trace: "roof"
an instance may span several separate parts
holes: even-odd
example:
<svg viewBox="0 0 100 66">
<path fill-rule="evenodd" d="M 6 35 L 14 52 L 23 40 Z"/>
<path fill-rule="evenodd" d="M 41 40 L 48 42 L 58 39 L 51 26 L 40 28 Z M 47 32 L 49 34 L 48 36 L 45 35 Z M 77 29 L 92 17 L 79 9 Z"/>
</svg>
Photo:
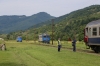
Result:
<svg viewBox="0 0 100 66">
<path fill-rule="evenodd" d="M 99 20 L 93 21 L 87 24 L 86 27 L 90 26 L 99 25 L 100 25 L 100 18 Z"/>
</svg>

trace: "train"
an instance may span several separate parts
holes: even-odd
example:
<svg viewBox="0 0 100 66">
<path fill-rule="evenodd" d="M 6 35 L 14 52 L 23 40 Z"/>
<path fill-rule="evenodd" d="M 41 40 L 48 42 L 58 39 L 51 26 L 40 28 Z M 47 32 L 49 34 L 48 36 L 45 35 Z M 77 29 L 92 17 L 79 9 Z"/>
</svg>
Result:
<svg viewBox="0 0 100 66">
<path fill-rule="evenodd" d="M 84 41 L 86 45 L 88 48 L 93 50 L 94 52 L 99 53 L 100 51 L 100 19 L 98 20 L 92 21 L 87 24 L 84 30 Z"/>
<path fill-rule="evenodd" d="M 22 42 L 22 37 L 20 36 L 18 36 L 16 40 L 18 41 L 16 42 Z"/>
<path fill-rule="evenodd" d="M 41 42 L 45 43 L 50 44 L 50 35 L 43 33 L 45 34 L 40 34 L 39 37 L 39 42 Z"/>
</svg>

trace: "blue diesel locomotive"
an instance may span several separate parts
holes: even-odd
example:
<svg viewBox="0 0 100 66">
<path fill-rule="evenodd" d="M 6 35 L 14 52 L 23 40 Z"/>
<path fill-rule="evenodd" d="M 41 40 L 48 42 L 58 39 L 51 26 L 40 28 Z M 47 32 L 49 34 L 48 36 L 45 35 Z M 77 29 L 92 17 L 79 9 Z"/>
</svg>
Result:
<svg viewBox="0 0 100 66">
<path fill-rule="evenodd" d="M 18 41 L 16 42 L 22 42 L 22 37 L 20 36 L 18 36 L 16 40 Z"/>
<path fill-rule="evenodd" d="M 48 43 L 49 45 L 50 41 L 50 36 L 47 34 L 43 34 L 39 35 L 39 42 Z"/>
<path fill-rule="evenodd" d="M 100 51 L 100 20 L 95 20 L 97 21 L 93 21 L 87 24 L 84 30 L 84 41 L 86 45 L 97 53 L 99 53 Z"/>
</svg>

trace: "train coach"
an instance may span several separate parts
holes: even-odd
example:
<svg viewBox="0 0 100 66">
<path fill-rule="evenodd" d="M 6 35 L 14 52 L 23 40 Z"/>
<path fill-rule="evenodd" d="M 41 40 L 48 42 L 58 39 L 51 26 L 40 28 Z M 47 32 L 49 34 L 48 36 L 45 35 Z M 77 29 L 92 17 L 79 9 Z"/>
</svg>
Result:
<svg viewBox="0 0 100 66">
<path fill-rule="evenodd" d="M 99 53 L 100 51 L 100 20 L 95 20 L 97 21 L 93 21 L 87 24 L 84 30 L 84 41 L 86 45 L 97 53 Z"/>
<path fill-rule="evenodd" d="M 50 36 L 47 34 L 40 34 L 39 37 L 39 42 L 41 42 L 49 44 L 50 42 Z"/>
</svg>

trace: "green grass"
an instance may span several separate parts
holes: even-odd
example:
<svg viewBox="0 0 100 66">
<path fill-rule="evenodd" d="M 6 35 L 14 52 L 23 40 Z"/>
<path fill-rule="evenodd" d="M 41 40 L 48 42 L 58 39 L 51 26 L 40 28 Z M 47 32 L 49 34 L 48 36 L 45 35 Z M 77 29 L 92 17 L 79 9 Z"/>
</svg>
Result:
<svg viewBox="0 0 100 66">
<path fill-rule="evenodd" d="M 65 48 L 64 50 L 62 47 L 61 52 L 57 52 L 57 47 L 52 47 L 52 45 L 44 45 L 44 46 L 40 44 L 37 41 L 36 43 L 32 41 L 27 42 L 25 41 L 21 42 L 11 41 L 6 41 L 6 45 L 7 49 L 6 51 L 0 51 L 0 66 L 100 66 L 100 54 L 94 54 L 83 52 L 78 52 L 80 51 L 74 52 L 73 51 L 69 49 L 65 49 L 67 48 L 72 48 L 71 43 L 66 42 L 64 41 L 62 42 L 62 46 L 65 47 Z M 77 43 L 77 49 L 82 49 L 86 50 L 85 47 L 85 45 L 81 43 Z M 54 42 L 53 46 L 57 46 L 57 42 Z"/>
</svg>

